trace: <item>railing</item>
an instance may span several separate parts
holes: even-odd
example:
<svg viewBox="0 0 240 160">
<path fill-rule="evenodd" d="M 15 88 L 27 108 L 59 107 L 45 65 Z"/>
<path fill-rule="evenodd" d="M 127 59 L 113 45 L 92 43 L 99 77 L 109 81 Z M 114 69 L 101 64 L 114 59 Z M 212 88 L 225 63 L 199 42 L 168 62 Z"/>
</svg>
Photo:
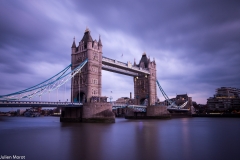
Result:
<svg viewBox="0 0 240 160">
<path fill-rule="evenodd" d="M 53 104 L 60 105 L 82 105 L 82 103 L 78 103 L 66 102 L 53 102 L 39 101 L 0 101 L 0 104 L 46 104 L 55 105 Z"/>
<path fill-rule="evenodd" d="M 142 108 L 147 108 L 147 106 L 143 105 L 128 105 L 129 108 L 137 108 L 135 107 Z"/>
<path fill-rule="evenodd" d="M 102 56 L 102 60 L 107 61 L 113 63 L 115 63 L 115 60 L 109 58 L 103 57 Z"/>
<path fill-rule="evenodd" d="M 146 112 L 146 110 L 147 106 L 139 105 L 134 105 L 120 104 L 113 104 L 112 109 L 125 108 L 132 108 L 135 110 L 133 111 L 142 112 Z"/>
<path fill-rule="evenodd" d="M 136 112 L 146 112 L 146 110 L 147 106 L 139 105 L 129 105 L 128 108 L 134 108 L 132 109 Z"/>
</svg>

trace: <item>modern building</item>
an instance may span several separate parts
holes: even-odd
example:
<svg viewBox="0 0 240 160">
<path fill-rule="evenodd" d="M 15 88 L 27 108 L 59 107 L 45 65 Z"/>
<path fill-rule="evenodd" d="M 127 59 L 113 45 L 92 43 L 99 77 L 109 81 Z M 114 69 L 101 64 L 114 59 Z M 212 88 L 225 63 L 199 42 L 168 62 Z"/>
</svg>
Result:
<svg viewBox="0 0 240 160">
<path fill-rule="evenodd" d="M 230 112 L 236 110 L 234 111 L 239 111 L 240 109 L 240 89 L 229 87 L 221 87 L 216 89 L 216 93 L 214 96 L 207 99 L 207 105 L 209 110 L 212 111 L 228 111 Z"/>
</svg>

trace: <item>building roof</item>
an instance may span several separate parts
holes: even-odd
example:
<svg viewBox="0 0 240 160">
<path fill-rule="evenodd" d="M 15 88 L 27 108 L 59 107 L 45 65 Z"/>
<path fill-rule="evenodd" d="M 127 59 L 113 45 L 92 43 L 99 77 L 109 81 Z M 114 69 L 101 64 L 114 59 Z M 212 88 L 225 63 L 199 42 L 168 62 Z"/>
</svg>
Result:
<svg viewBox="0 0 240 160">
<path fill-rule="evenodd" d="M 98 46 L 102 46 L 102 44 L 100 36 L 99 37 Z"/>
<path fill-rule="evenodd" d="M 82 41 L 86 44 L 88 42 L 92 42 L 93 40 L 90 34 L 90 30 L 87 28 L 85 31 L 84 35 L 81 41 Z"/>
<path fill-rule="evenodd" d="M 72 45 L 72 48 L 76 48 L 75 39 L 75 37 Z"/>
<path fill-rule="evenodd" d="M 188 98 L 188 95 L 186 94 L 180 94 L 176 96 L 176 100 L 177 99 L 181 97 L 184 98 Z"/>
<path fill-rule="evenodd" d="M 142 57 L 139 63 L 139 65 L 143 62 L 144 63 L 144 67 L 147 68 L 148 68 L 148 64 L 149 62 L 145 52 L 142 54 Z"/>
</svg>

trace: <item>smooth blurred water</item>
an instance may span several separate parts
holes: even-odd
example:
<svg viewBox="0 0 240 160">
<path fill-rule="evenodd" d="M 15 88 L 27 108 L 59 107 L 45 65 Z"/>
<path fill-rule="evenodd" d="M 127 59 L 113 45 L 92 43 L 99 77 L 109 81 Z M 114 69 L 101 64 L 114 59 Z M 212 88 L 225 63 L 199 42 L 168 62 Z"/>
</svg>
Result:
<svg viewBox="0 0 240 160">
<path fill-rule="evenodd" d="M 207 160 L 233 159 L 240 160 L 240 118 L 181 118 L 166 120 L 136 120 L 116 119 L 116 123 L 112 124 L 80 123 L 59 123 L 59 117 L 38 117 L 34 118 L 26 117 L 0 117 L 0 157 L 4 155 L 12 156 L 13 155 L 25 156 L 29 160 L 36 160 L 40 159 L 51 160 L 69 160 L 73 159 L 84 160 L 160 160 L 158 159 L 169 160 L 175 159 L 178 160 Z"/>
</svg>

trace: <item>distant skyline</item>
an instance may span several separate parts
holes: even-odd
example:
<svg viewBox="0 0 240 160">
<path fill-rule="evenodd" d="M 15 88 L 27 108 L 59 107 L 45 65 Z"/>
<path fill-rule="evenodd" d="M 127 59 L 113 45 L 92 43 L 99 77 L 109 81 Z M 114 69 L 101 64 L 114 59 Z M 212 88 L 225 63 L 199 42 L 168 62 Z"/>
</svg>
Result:
<svg viewBox="0 0 240 160">
<path fill-rule="evenodd" d="M 82 38 L 86 27 L 88 27 L 94 40 L 101 36 L 103 47 L 103 56 L 125 62 L 139 62 L 144 51 L 151 60 L 155 59 L 157 66 L 157 78 L 169 98 L 173 98 L 178 94 L 187 94 L 198 103 L 205 104 L 208 98 L 215 94 L 215 89 L 221 87 L 233 87 L 240 88 L 240 3 L 235 0 L 208 0 L 196 1 L 188 0 L 176 1 L 128 1 L 124 0 L 115 2 L 107 0 L 93 1 L 70 0 L 66 1 L 51 1 L 43 0 L 39 1 L 23 0 L 0 0 L 0 7 L 0 85 L 0 95 L 7 94 L 27 88 L 46 80 L 63 69 L 71 63 L 71 47 L 74 37 L 77 44 Z M 114 100 L 121 97 L 129 97 L 129 93 L 134 91 L 132 77 L 105 71 L 102 71 L 102 96 L 112 96 Z M 59 97 L 51 96 L 62 101 L 69 100 L 62 89 L 59 93 Z M 158 97 L 162 102 L 164 99 L 158 88 Z M 68 97 L 70 94 L 68 85 Z M 46 100 L 50 97 L 46 96 Z"/>
</svg>

